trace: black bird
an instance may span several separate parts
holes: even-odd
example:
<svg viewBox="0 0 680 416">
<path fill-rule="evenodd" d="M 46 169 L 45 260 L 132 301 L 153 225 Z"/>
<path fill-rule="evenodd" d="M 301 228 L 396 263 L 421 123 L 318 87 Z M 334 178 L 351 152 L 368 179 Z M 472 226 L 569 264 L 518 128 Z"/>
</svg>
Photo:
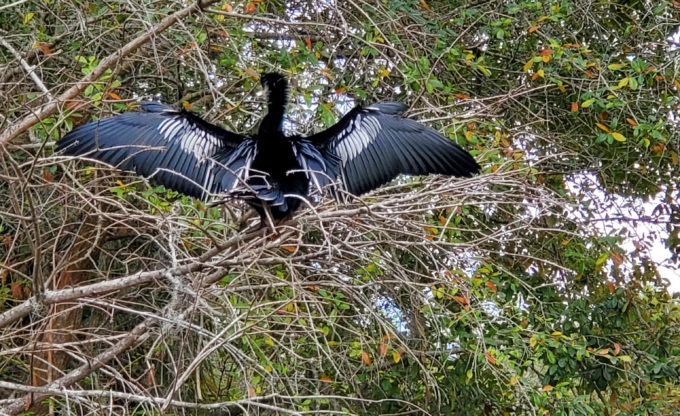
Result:
<svg viewBox="0 0 680 416">
<path fill-rule="evenodd" d="M 141 102 L 141 111 L 130 112 L 86 124 L 71 131 L 58 142 L 57 149 L 67 155 L 90 157 L 125 170 L 130 170 L 170 189 L 205 200 L 215 194 L 229 194 L 244 198 L 264 219 L 269 211 L 274 220 L 281 220 L 294 212 L 309 193 L 311 186 L 321 189 L 328 185 L 339 186 L 356 195 L 372 190 L 402 174 L 423 175 L 434 173 L 458 176 L 468 176 L 479 171 L 479 166 L 468 152 L 443 135 L 401 115 L 407 108 L 403 103 L 387 102 L 355 107 L 332 127 L 307 137 L 285 135 L 282 126 L 288 95 L 287 81 L 281 74 L 269 73 L 261 76 L 261 82 L 268 92 L 268 111 L 254 136 L 246 136 L 222 129 L 185 110 L 178 110 L 156 102 Z"/>
</svg>

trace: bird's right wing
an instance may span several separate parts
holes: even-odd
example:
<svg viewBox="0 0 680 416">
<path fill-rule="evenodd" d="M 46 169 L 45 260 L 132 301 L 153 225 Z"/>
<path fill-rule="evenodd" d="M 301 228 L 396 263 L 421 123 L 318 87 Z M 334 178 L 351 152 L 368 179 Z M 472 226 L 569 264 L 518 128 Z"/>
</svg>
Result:
<svg viewBox="0 0 680 416">
<path fill-rule="evenodd" d="M 214 125 L 187 111 L 179 111 L 160 103 L 146 102 L 141 104 L 141 111 L 126 113 L 79 126 L 64 136 L 57 144 L 57 150 L 66 155 L 89 157 L 123 169 L 133 171 L 171 189 L 190 196 L 206 199 L 209 195 L 231 190 L 241 180 L 246 178 L 248 167 L 254 158 L 255 144 L 252 140 Z"/>
<path fill-rule="evenodd" d="M 341 181 L 348 191 L 356 195 L 369 191 L 393 179 L 399 174 L 424 175 L 434 173 L 458 176 L 468 176 L 479 171 L 479 166 L 470 154 L 451 140 L 415 121 L 400 116 L 406 108 L 404 104 L 393 102 L 384 102 L 365 107 L 355 107 L 337 123 L 326 130 L 305 138 L 317 148 L 325 161 L 339 159 L 339 163 L 332 164 L 323 171 Z"/>
</svg>

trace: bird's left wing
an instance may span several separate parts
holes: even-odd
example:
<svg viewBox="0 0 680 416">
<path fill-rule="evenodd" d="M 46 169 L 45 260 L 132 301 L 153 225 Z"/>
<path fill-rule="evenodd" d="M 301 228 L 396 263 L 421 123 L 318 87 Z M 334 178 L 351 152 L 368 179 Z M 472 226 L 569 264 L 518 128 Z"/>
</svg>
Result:
<svg viewBox="0 0 680 416">
<path fill-rule="evenodd" d="M 393 179 L 399 174 L 425 175 L 433 173 L 458 176 L 468 176 L 479 171 L 479 166 L 471 155 L 451 140 L 415 121 L 401 116 L 407 107 L 403 104 L 394 102 L 384 102 L 365 107 L 356 107 L 330 128 L 301 140 L 313 145 L 317 153 L 308 144 L 303 150 L 316 157 L 306 157 L 321 166 L 324 173 L 341 181 L 349 192 L 356 195 L 372 190 Z M 312 179 L 323 179 L 321 175 L 313 175 Z"/>
<path fill-rule="evenodd" d="M 125 170 L 133 171 L 171 189 L 187 195 L 205 199 L 211 194 L 230 190 L 241 179 L 246 177 L 248 167 L 254 157 L 255 145 L 252 140 L 214 125 L 187 111 L 177 110 L 159 103 L 145 102 L 140 105 L 141 111 L 126 113 L 79 126 L 64 136 L 57 144 L 57 150 L 66 155 L 90 157 Z"/>
</svg>

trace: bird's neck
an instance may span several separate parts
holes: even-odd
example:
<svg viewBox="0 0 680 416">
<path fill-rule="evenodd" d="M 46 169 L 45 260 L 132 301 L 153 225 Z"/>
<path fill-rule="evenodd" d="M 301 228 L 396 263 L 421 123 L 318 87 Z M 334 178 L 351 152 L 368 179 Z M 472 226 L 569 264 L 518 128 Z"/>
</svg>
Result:
<svg viewBox="0 0 680 416">
<path fill-rule="evenodd" d="M 258 134 L 260 136 L 273 133 L 282 134 L 283 128 L 283 119 L 288 97 L 288 91 L 287 84 L 285 79 L 282 79 L 268 90 L 268 110 L 267 114 L 262 121 L 259 127 Z"/>
</svg>

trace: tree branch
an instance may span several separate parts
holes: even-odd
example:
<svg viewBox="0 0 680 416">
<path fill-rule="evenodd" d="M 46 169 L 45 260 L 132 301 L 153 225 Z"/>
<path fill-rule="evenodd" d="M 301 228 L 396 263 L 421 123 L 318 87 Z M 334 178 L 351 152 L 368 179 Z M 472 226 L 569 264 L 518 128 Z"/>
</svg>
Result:
<svg viewBox="0 0 680 416">
<path fill-rule="evenodd" d="M 40 108 L 25 115 L 6 128 L 0 135 L 0 144 L 6 145 L 19 135 L 42 120 L 58 111 L 65 102 L 74 98 L 84 91 L 88 86 L 102 76 L 106 70 L 118 64 L 121 59 L 127 56 L 149 41 L 156 35 L 164 31 L 177 21 L 196 11 L 201 7 L 206 7 L 218 0 L 204 0 L 200 4 L 194 3 L 166 17 L 150 30 L 134 39 L 117 51 L 102 59 L 98 66 L 74 85 L 55 99 Z"/>
</svg>

